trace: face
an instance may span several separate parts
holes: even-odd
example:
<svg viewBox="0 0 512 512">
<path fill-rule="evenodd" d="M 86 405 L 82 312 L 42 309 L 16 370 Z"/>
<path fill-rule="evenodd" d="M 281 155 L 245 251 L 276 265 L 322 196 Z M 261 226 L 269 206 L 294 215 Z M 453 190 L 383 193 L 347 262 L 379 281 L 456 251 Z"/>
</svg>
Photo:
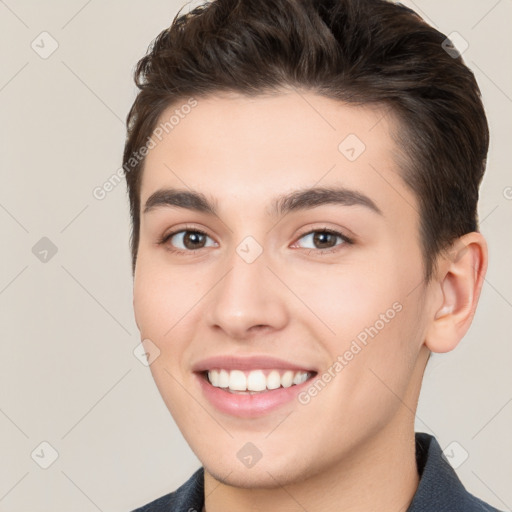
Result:
<svg viewBox="0 0 512 512">
<path fill-rule="evenodd" d="M 234 94 L 201 98 L 148 153 L 141 185 L 140 238 L 134 284 L 134 315 L 151 362 L 150 369 L 161 394 L 176 423 L 209 474 L 234 486 L 271 487 L 310 478 L 345 462 L 372 445 L 412 428 L 415 404 L 426 359 L 423 341 L 430 304 L 429 288 L 424 285 L 417 199 L 402 181 L 394 157 L 398 151 L 391 136 L 394 121 L 379 108 L 349 106 L 311 93 L 283 92 L 275 95 L 250 98 Z M 173 105 L 160 118 L 164 123 L 180 105 Z"/>
</svg>

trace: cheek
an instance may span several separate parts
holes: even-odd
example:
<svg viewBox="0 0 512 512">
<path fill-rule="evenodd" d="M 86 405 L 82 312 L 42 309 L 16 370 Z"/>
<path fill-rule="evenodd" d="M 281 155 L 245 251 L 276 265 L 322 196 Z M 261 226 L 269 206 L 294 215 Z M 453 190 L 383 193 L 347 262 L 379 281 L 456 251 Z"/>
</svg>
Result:
<svg viewBox="0 0 512 512">
<path fill-rule="evenodd" d="M 307 269 L 289 276 L 290 286 L 308 308 L 325 326 L 325 333 L 329 333 L 339 341 L 351 339 L 366 328 L 379 320 L 381 314 L 385 314 L 389 309 L 389 316 L 394 316 L 393 304 L 400 299 L 399 289 L 396 283 L 389 279 L 389 275 L 381 271 L 373 265 L 374 269 L 368 270 L 371 266 L 343 265 L 336 266 L 332 265 L 323 268 Z"/>
<path fill-rule="evenodd" d="M 340 386 L 343 382 L 358 383 L 359 403 L 365 403 L 379 384 L 375 375 L 368 374 L 371 368 L 397 391 L 404 390 L 420 346 L 421 329 L 418 323 L 418 307 L 416 294 L 411 294 L 406 272 L 401 273 L 389 266 L 385 273 L 382 266 L 374 265 L 371 269 L 368 265 L 358 271 L 353 265 L 349 271 L 341 269 L 337 270 L 332 266 L 324 271 L 309 275 L 302 274 L 302 285 L 297 280 L 294 289 L 315 316 L 309 315 L 308 325 L 314 327 L 317 337 L 321 337 L 333 365 L 341 355 L 344 375 L 348 379 L 337 379 Z"/>
<path fill-rule="evenodd" d="M 149 367 L 156 385 L 168 409 L 179 424 L 190 414 L 190 396 L 184 391 L 183 384 L 185 376 L 181 364 L 186 357 L 189 341 L 193 336 L 193 330 L 198 321 L 197 315 L 199 314 L 198 302 L 205 292 L 200 279 L 194 277 L 191 272 L 178 268 L 164 267 L 144 256 L 138 259 L 134 283 L 133 294 L 134 313 L 140 332 L 141 339 L 148 339 L 158 347 L 159 354 Z M 199 418 L 201 410 L 193 410 Z"/>
<path fill-rule="evenodd" d="M 195 277 L 191 272 L 178 268 L 164 268 L 154 265 L 147 265 L 142 257 L 141 261 L 137 263 L 133 292 L 133 304 L 136 321 L 142 336 L 154 340 L 156 344 L 163 345 L 161 349 L 165 348 L 165 340 L 172 340 L 174 332 L 182 331 L 195 315 L 195 306 L 205 292 L 204 287 L 200 279 Z"/>
</svg>

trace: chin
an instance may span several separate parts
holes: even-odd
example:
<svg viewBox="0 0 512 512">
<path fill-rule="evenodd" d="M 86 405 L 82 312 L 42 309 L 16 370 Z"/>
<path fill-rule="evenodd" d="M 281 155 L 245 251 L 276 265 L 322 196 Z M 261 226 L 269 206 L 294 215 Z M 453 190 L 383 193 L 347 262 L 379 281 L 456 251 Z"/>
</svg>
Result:
<svg viewBox="0 0 512 512">
<path fill-rule="evenodd" d="M 296 484 L 306 480 L 312 475 L 312 468 L 303 461 L 304 467 L 298 466 L 291 456 L 289 460 L 276 460 L 264 462 L 263 458 L 252 467 L 246 467 L 238 461 L 229 464 L 207 463 L 203 464 L 206 471 L 218 481 L 226 485 L 240 488 L 251 489 L 273 489 L 282 487 L 284 485 Z M 292 472 L 289 468 L 294 468 Z"/>
</svg>

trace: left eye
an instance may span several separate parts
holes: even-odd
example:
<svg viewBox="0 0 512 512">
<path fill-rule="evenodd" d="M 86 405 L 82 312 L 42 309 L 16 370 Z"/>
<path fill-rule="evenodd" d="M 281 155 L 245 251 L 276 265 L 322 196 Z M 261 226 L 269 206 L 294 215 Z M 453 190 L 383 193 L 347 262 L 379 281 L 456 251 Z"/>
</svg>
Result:
<svg viewBox="0 0 512 512">
<path fill-rule="evenodd" d="M 311 244 L 308 247 L 306 244 L 306 247 L 302 246 L 304 248 L 317 249 L 328 249 L 344 243 L 350 241 L 340 233 L 332 231 L 319 230 L 317 231 L 313 231 L 301 237 L 299 240 L 305 240 L 307 244 Z M 340 239 L 340 243 L 336 243 L 336 239 Z"/>
</svg>

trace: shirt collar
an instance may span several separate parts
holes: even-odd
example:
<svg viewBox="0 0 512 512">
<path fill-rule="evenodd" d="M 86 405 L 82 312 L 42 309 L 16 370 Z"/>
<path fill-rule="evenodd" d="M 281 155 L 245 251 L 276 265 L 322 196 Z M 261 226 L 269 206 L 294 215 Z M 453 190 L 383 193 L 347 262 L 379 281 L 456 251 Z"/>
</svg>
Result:
<svg viewBox="0 0 512 512">
<path fill-rule="evenodd" d="M 416 459 L 418 471 L 420 478 L 419 484 L 407 512 L 431 512 L 443 510 L 454 512 L 474 512 L 482 511 L 489 512 L 498 511 L 474 496 L 467 491 L 458 477 L 455 471 L 448 461 L 435 437 L 425 433 L 415 432 L 416 444 Z"/>
</svg>

